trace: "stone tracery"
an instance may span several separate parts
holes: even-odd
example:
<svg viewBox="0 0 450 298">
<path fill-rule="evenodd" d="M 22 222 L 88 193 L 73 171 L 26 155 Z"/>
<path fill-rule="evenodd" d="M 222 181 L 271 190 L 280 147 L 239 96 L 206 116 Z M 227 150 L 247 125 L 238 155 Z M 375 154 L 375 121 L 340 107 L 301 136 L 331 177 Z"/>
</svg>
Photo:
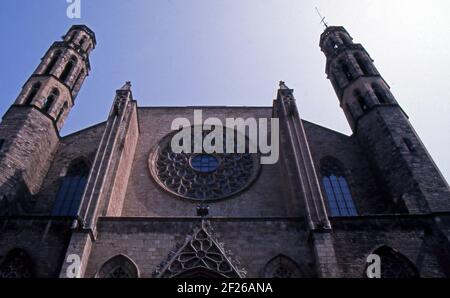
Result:
<svg viewBox="0 0 450 298">
<path fill-rule="evenodd" d="M 199 155 L 194 153 L 174 153 L 170 146 L 171 137 L 173 133 L 162 140 L 158 146 L 152 150 L 149 159 L 149 167 L 153 178 L 160 186 L 171 193 L 184 198 L 196 200 L 215 200 L 225 198 L 233 195 L 243 190 L 253 182 L 259 171 L 259 157 L 257 154 L 245 153 L 235 153 L 211 154 L 218 162 L 218 166 L 212 171 L 197 171 L 191 164 L 192 159 Z M 224 136 L 223 146 L 226 147 L 226 137 Z"/>
<path fill-rule="evenodd" d="M 245 270 L 239 270 L 234 266 L 232 261 L 228 254 L 224 249 L 222 245 L 215 240 L 210 231 L 209 224 L 203 220 L 201 225 L 194 228 L 193 234 L 187 237 L 183 245 L 177 247 L 177 250 L 169 254 L 168 261 L 162 263 L 159 268 L 155 271 L 154 276 L 161 278 L 186 277 L 202 277 L 241 278 L 246 274 Z"/>
</svg>

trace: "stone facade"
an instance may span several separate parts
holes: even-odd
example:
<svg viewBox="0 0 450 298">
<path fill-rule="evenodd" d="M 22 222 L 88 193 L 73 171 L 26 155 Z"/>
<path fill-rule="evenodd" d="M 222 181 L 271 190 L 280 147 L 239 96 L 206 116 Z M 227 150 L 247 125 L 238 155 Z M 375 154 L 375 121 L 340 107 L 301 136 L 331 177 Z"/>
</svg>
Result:
<svg viewBox="0 0 450 298">
<path fill-rule="evenodd" d="M 327 58 L 326 71 L 354 133 L 348 136 L 301 119 L 292 90 L 282 81 L 272 107 L 140 107 L 134 99 L 129 81 L 118 90 L 106 121 L 61 138 L 59 131 L 89 70 L 89 55 L 96 43 L 94 32 L 85 26 L 73 26 L 60 42 L 53 44 L 15 102 L 6 113 L 0 125 L 0 233 L 0 277 L 67 277 L 72 273 L 80 277 L 366 277 L 367 257 L 375 253 L 381 257 L 381 272 L 383 277 L 450 277 L 450 192 L 447 184 L 365 50 L 341 27 L 328 27 L 322 35 L 320 45 Z M 169 170 L 163 184 L 155 180 L 155 167 L 167 166 L 149 157 L 172 131 L 171 124 L 175 118 L 186 118 L 193 122 L 194 110 L 203 110 L 203 120 L 213 116 L 224 122 L 226 118 L 278 118 L 280 130 L 280 157 L 277 163 L 245 168 L 256 178 L 237 192 L 214 200 L 205 196 L 207 204 L 169 192 L 164 182 L 179 187 L 197 187 L 201 195 L 210 191 L 205 183 L 198 186 L 186 177 L 187 166 L 194 168 L 192 158 L 177 171 Z M 199 179 L 217 179 L 217 167 L 198 174 Z M 226 158 L 241 159 L 241 155 L 203 155 L 219 163 Z M 224 169 L 228 176 L 225 183 L 236 183 L 237 171 L 231 167 Z M 166 157 L 180 163 L 175 153 Z M 74 256 L 81 262 L 74 267 Z"/>
</svg>

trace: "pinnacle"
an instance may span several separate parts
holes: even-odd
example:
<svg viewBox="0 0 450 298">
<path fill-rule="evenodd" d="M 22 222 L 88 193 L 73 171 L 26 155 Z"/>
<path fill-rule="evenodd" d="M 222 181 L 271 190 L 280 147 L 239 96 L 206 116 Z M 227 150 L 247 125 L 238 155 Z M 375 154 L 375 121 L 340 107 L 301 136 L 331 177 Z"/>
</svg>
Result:
<svg viewBox="0 0 450 298">
<path fill-rule="evenodd" d="M 120 90 L 125 91 L 131 91 L 131 86 L 132 86 L 130 81 L 126 81 L 125 85 L 121 88 L 120 89 Z"/>
</svg>

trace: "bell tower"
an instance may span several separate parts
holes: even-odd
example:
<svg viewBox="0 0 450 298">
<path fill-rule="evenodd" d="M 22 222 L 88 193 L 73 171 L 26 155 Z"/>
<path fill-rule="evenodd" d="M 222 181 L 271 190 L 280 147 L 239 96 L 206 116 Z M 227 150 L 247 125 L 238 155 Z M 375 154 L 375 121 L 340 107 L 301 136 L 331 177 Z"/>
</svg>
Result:
<svg viewBox="0 0 450 298">
<path fill-rule="evenodd" d="M 54 42 L 44 56 L 37 68 L 24 85 L 16 100 L 4 115 L 0 124 L 0 185 L 0 213 L 4 213 L 6 207 L 11 212 L 26 213 L 27 206 L 31 204 L 32 196 L 37 193 L 46 174 L 59 140 L 59 133 L 70 111 L 74 105 L 76 97 L 82 85 L 90 70 L 89 55 L 96 45 L 95 34 L 87 27 L 83 25 L 75 25 L 63 36 L 61 41 Z"/>
<path fill-rule="evenodd" d="M 333 86 L 343 110 L 356 138 L 365 151 L 379 181 L 379 185 L 385 195 L 387 207 L 391 212 L 401 212 L 416 213 L 450 211 L 450 193 L 448 185 L 409 121 L 408 117 L 402 109 L 391 92 L 390 88 L 376 68 L 370 56 L 361 44 L 354 43 L 352 38 L 343 27 L 331 26 L 325 29 L 320 38 L 320 46 L 326 57 L 326 73 Z"/>
</svg>

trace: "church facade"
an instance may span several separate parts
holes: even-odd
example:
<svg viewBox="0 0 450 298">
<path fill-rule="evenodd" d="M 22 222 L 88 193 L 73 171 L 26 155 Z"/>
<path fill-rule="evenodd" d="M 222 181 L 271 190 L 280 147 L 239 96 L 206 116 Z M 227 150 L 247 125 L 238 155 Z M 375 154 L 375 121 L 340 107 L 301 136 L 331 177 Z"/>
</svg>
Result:
<svg viewBox="0 0 450 298">
<path fill-rule="evenodd" d="M 117 90 L 108 118 L 103 122 L 66 136 L 59 133 L 90 70 L 89 55 L 96 45 L 95 33 L 83 25 L 72 26 L 63 38 L 51 46 L 0 123 L 0 277 L 67 277 L 106 278 L 137 277 L 148 278 L 193 277 L 242 278 L 275 277 L 366 277 L 370 256 L 377 255 L 381 263 L 381 277 L 450 277 L 450 191 L 448 185 L 364 47 L 354 41 L 343 27 L 327 27 L 320 38 L 320 46 L 327 58 L 326 71 L 353 132 L 350 137 L 302 119 L 292 90 L 282 81 L 272 107 L 141 107 L 133 97 L 130 82 Z M 278 163 L 262 165 L 259 154 L 247 153 L 208 154 L 174 153 L 171 149 L 171 120 L 182 117 L 192 120 L 195 110 L 202 110 L 204 118 L 215 117 L 225 122 L 226 117 L 279 119 L 280 153 Z"/>
</svg>

